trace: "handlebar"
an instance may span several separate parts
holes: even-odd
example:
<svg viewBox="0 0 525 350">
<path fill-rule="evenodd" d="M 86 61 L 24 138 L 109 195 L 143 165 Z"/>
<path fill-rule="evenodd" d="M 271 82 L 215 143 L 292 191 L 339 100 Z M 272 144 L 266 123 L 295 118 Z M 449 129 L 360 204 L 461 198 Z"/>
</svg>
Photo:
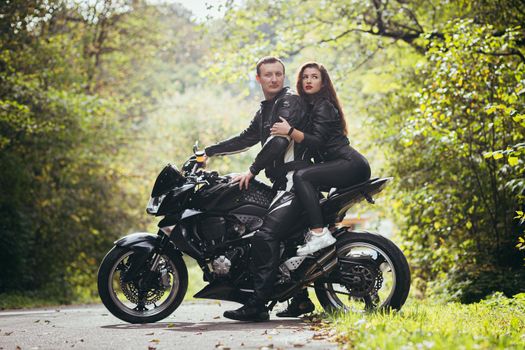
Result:
<svg viewBox="0 0 525 350">
<path fill-rule="evenodd" d="M 189 157 L 182 167 L 182 171 L 187 180 L 193 183 L 198 184 L 210 184 L 210 182 L 230 182 L 228 177 L 221 176 L 215 171 L 208 172 L 203 170 L 206 162 L 206 158 L 205 151 L 198 149 L 198 141 L 196 141 L 193 147 L 193 155 Z"/>
<path fill-rule="evenodd" d="M 201 172 L 186 175 L 186 177 L 187 181 L 196 184 L 196 185 L 201 184 L 209 184 L 218 182 L 222 182 L 226 183 L 229 182 L 229 178 L 225 176 L 221 176 L 215 171 L 208 172 L 206 171 L 199 171 Z"/>
</svg>

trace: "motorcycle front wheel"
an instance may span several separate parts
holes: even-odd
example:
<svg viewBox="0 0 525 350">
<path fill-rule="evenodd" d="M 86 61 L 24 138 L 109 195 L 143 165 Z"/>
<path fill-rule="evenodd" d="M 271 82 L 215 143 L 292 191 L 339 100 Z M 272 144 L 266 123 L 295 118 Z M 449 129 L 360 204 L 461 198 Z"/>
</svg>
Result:
<svg viewBox="0 0 525 350">
<path fill-rule="evenodd" d="M 134 251 L 128 247 L 115 246 L 110 250 L 101 263 L 98 274 L 98 289 L 99 295 L 104 305 L 115 317 L 130 323 L 149 323 L 161 320 L 170 315 L 181 303 L 186 293 L 188 285 L 188 275 L 186 266 L 181 256 L 173 251 L 165 252 L 159 257 L 157 267 L 153 272 L 149 272 L 151 262 L 145 263 L 139 276 L 152 275 L 146 283 L 141 277 L 128 282 L 124 277 L 132 264 Z"/>
<path fill-rule="evenodd" d="M 410 270 L 406 259 L 402 252 L 393 242 L 382 236 L 366 232 L 345 232 L 337 236 L 337 244 L 338 266 L 328 277 L 315 281 L 314 286 L 316 295 L 320 303 L 326 311 L 352 311 L 359 312 L 375 310 L 400 309 L 406 301 L 410 288 Z"/>
</svg>

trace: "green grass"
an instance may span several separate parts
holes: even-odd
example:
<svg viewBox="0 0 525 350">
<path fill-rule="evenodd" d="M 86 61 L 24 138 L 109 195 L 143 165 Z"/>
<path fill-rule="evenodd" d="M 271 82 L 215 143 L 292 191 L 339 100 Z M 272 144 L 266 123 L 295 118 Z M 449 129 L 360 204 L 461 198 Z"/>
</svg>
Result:
<svg viewBox="0 0 525 350">
<path fill-rule="evenodd" d="M 0 310 L 9 309 L 19 309 L 28 308 L 45 307 L 65 305 L 76 304 L 91 304 L 101 302 L 97 295 L 96 297 L 92 295 L 91 291 L 87 291 L 80 296 L 78 296 L 73 300 L 68 300 L 61 297 L 57 297 L 51 296 L 49 292 L 36 291 L 24 292 L 13 292 L 0 294 Z"/>
<path fill-rule="evenodd" d="M 328 316 L 329 323 L 322 323 L 318 326 L 326 332 L 331 330 L 330 335 L 334 335 L 334 339 L 345 349 L 472 349 L 525 349 L 525 292 L 512 298 L 506 298 L 500 294 L 496 294 L 490 298 L 479 303 L 466 305 L 457 303 L 442 303 L 429 300 L 422 301 L 410 299 L 400 312 L 384 313 L 345 313 L 333 314 Z"/>
</svg>

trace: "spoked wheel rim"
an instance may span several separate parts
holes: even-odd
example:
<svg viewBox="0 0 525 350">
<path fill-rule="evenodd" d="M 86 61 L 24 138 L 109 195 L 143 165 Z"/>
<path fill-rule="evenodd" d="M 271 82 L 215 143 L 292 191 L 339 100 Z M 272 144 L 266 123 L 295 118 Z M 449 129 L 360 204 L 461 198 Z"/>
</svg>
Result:
<svg viewBox="0 0 525 350">
<path fill-rule="evenodd" d="M 180 286 L 180 276 L 174 263 L 170 258 L 165 255 L 161 255 L 157 269 L 159 272 L 163 270 L 167 276 L 166 278 L 170 286 L 164 289 L 150 290 L 147 294 L 146 300 L 142 299 L 146 303 L 138 302 L 134 299 L 139 299 L 135 282 L 124 283 L 121 279 L 122 274 L 129 265 L 129 259 L 133 254 L 132 250 L 122 255 L 114 264 L 111 269 L 108 279 L 109 294 L 112 300 L 117 307 L 127 314 L 139 317 L 150 317 L 161 313 L 173 304 Z"/>
<path fill-rule="evenodd" d="M 360 312 L 388 307 L 396 288 L 396 271 L 391 259 L 384 251 L 375 245 L 363 242 L 347 243 L 338 249 L 338 254 L 339 258 L 352 258 L 351 261 L 362 261 L 364 266 L 343 264 L 340 262 L 339 266 L 344 266 L 345 270 L 352 270 L 353 276 L 357 276 L 354 281 L 361 281 L 356 284 L 328 282 L 323 284 L 323 289 L 332 307 L 346 311 Z"/>
</svg>

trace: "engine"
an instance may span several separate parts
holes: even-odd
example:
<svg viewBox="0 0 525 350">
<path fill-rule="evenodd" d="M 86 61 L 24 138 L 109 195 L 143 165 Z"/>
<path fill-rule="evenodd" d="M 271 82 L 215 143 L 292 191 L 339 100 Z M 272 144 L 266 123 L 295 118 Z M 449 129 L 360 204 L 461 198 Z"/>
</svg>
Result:
<svg viewBox="0 0 525 350">
<path fill-rule="evenodd" d="M 246 250 L 245 248 L 237 247 L 227 251 L 223 254 L 215 258 L 212 262 L 212 269 L 213 273 L 217 276 L 225 276 L 229 275 L 232 266 L 239 258 L 243 256 Z"/>
<path fill-rule="evenodd" d="M 212 266 L 212 270 L 216 275 L 223 276 L 227 275 L 229 273 L 231 266 L 231 262 L 225 255 L 221 255 L 214 260 L 213 259 Z"/>
<path fill-rule="evenodd" d="M 228 240 L 237 238 L 247 231 L 246 225 L 240 220 L 236 218 L 227 219 L 227 218 L 220 216 L 215 217 L 209 217 L 199 221 L 197 224 L 197 232 L 204 242 L 207 247 L 213 246 L 224 242 Z"/>
<path fill-rule="evenodd" d="M 245 222 L 235 214 L 228 216 L 219 216 L 207 217 L 194 222 L 194 231 L 198 237 L 200 237 L 201 246 L 205 252 L 214 253 L 218 246 L 229 241 L 240 238 L 244 234 L 250 232 Z M 242 268 L 245 264 L 239 263 L 237 260 L 244 256 L 246 251 L 248 251 L 248 247 L 236 247 L 228 250 L 224 250 L 220 248 L 211 260 L 211 270 L 216 277 L 227 277 L 236 276 L 238 271 L 235 267 L 237 266 Z M 222 247 L 226 248 L 227 244 Z"/>
</svg>

